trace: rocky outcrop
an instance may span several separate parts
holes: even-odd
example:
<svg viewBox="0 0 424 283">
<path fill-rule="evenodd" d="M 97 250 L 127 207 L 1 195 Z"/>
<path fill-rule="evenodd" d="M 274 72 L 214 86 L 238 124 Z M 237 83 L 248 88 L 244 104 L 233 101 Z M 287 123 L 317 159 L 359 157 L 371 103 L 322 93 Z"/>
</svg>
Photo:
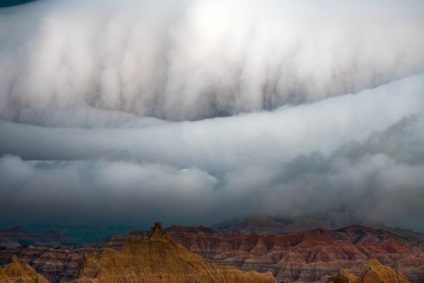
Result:
<svg viewBox="0 0 424 283">
<path fill-rule="evenodd" d="M 121 250 L 106 249 L 103 253 L 99 254 L 95 253 L 85 255 L 82 267 L 79 273 L 79 278 L 72 283 L 119 282 L 221 282 L 276 282 L 270 273 L 262 274 L 254 271 L 248 272 L 243 272 L 233 267 L 210 264 L 199 256 L 190 252 L 186 249 L 177 243 L 162 230 L 160 224 L 156 224 L 147 238 L 143 239 L 139 238 L 132 238 L 126 241 Z"/>
<path fill-rule="evenodd" d="M 356 283 L 358 279 L 357 277 L 348 270 L 346 269 L 340 269 L 337 274 L 337 275 L 334 276 L 329 278 L 327 282 L 328 283 Z"/>
<path fill-rule="evenodd" d="M 0 266 L 8 263 L 12 255 L 16 255 L 22 260 L 28 263 L 45 277 L 49 281 L 55 283 L 64 283 L 68 282 L 76 277 L 78 270 L 83 258 L 84 253 L 89 252 L 100 251 L 104 250 L 91 247 L 70 247 L 54 248 L 34 247 L 30 246 L 25 248 L 21 247 L 13 250 L 4 250 L 0 251 Z"/>
<path fill-rule="evenodd" d="M 359 274 L 363 264 L 372 258 L 376 258 L 383 263 L 404 273 L 411 282 L 424 282 L 424 241 L 420 240 L 419 234 L 408 233 L 400 236 L 384 229 L 369 228 L 364 226 L 355 225 L 336 230 L 327 230 L 319 229 L 294 233 L 274 235 L 259 235 L 255 233 L 247 235 L 240 231 L 218 230 L 206 227 L 191 227 L 173 226 L 167 229 L 168 234 L 189 250 L 198 254 L 210 262 L 218 264 L 231 265 L 243 270 L 271 271 L 278 282 L 317 282 L 325 279 L 343 268 L 348 268 Z M 126 238 L 135 236 L 144 237 L 146 232 L 141 231 L 111 238 L 101 243 L 114 247 L 119 247 Z"/>
<path fill-rule="evenodd" d="M 11 262 L 3 268 L 0 268 L 0 282 L 3 283 L 49 283 L 43 276 L 39 274 L 27 263 L 20 260 L 15 256 L 12 256 Z"/>
<path fill-rule="evenodd" d="M 180 227 L 175 234 L 170 228 L 169 233 L 191 251 L 197 253 L 211 262 L 222 264 L 230 264 L 244 270 L 271 271 L 278 281 L 286 281 L 317 282 L 343 268 L 348 268 L 359 273 L 363 264 L 372 258 L 376 258 L 385 264 L 402 272 L 407 275 L 411 282 L 424 282 L 424 242 L 416 237 L 399 236 L 384 229 L 376 229 L 357 225 L 335 230 L 326 230 L 320 229 L 291 234 L 273 235 L 259 235 L 255 234 L 245 235 L 231 235 L 230 231 L 218 231 L 214 234 L 201 228 L 197 234 L 192 230 L 183 235 Z"/>
<path fill-rule="evenodd" d="M 390 267 L 382 265 L 379 261 L 375 259 L 371 259 L 364 267 L 359 277 L 356 276 L 346 269 L 342 269 L 338 272 L 336 276 L 330 277 L 326 283 L 409 283 L 408 279 L 402 274 L 391 269 Z"/>
<path fill-rule="evenodd" d="M 221 265 L 230 265 L 242 270 L 248 271 L 253 270 L 263 272 L 270 271 L 278 282 L 325 282 L 327 278 L 341 269 L 346 268 L 359 275 L 365 262 L 374 257 L 384 264 L 403 273 L 413 283 L 424 282 L 424 240 L 421 234 L 410 231 L 400 230 L 394 231 L 384 228 L 378 229 L 355 225 L 336 230 L 328 230 L 318 229 L 311 231 L 273 235 L 246 234 L 242 231 L 222 230 L 202 226 L 196 227 L 172 226 L 165 230 L 176 242 L 210 262 Z M 21 247 L 11 250 L 0 250 L 0 265 L 4 265 L 9 261 L 12 254 L 16 254 L 21 259 L 28 263 L 49 280 L 56 283 L 65 283 L 76 277 L 79 267 L 82 262 L 84 253 L 100 253 L 107 248 L 121 249 L 124 243 L 130 239 L 137 238 L 143 240 L 147 239 L 149 232 L 145 231 L 135 231 L 128 234 L 118 235 L 94 244 L 75 247 L 46 248 L 34 247 Z"/>
<path fill-rule="evenodd" d="M 382 265 L 379 261 L 375 259 L 371 259 L 368 263 L 364 268 L 359 278 L 359 282 L 368 283 L 374 282 L 377 283 L 409 283 L 408 279 L 401 273 L 394 271 L 390 267 Z"/>
</svg>

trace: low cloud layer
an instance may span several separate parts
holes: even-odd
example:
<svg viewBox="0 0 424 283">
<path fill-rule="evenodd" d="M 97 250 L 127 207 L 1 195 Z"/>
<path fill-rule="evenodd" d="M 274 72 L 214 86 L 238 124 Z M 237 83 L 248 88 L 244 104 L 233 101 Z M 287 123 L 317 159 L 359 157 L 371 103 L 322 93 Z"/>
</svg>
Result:
<svg viewBox="0 0 424 283">
<path fill-rule="evenodd" d="M 424 176 L 424 146 L 422 134 L 413 133 L 424 133 L 424 119 L 411 118 L 403 120 L 381 132 L 373 132 L 364 142 L 352 142 L 338 148 L 327 157 L 319 152 L 300 155 L 288 162 L 258 163 L 244 162 L 241 157 L 238 166 L 232 170 L 221 172 L 215 168 L 208 170 L 191 167 L 184 168 L 157 163 L 139 162 L 135 160 L 110 160 L 105 157 L 94 160 L 56 161 L 25 161 L 16 156 L 5 156 L 0 159 L 0 177 L 3 181 L 2 194 L 8 198 L 2 198 L 0 211 L 3 217 L 29 221 L 44 219 L 55 222 L 79 222 L 97 223 L 107 218 L 109 223 L 132 224 L 159 218 L 168 224 L 176 223 L 189 224 L 210 223 L 220 219 L 262 215 L 279 217 L 322 216 L 333 222 L 385 223 L 392 226 L 411 227 L 420 231 L 424 230 L 421 216 L 424 212 L 422 204 Z"/>
<path fill-rule="evenodd" d="M 320 215 L 335 223 L 380 223 L 423 231 L 424 169 L 424 41 L 424 5 L 422 1 L 358 1 L 351 3 L 330 0 L 317 4 L 311 1 L 161 1 L 83 1 L 41 0 L 27 5 L 0 10 L 0 222 L 104 223 L 135 224 L 160 220 L 167 224 L 208 224 L 225 219 L 261 215 L 287 218 Z"/>
</svg>

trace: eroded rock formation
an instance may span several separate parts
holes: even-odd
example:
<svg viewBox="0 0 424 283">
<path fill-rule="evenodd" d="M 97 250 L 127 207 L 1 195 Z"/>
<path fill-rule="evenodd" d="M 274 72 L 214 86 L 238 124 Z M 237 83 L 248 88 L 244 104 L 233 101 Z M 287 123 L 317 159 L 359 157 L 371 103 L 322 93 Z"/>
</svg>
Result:
<svg viewBox="0 0 424 283">
<path fill-rule="evenodd" d="M 336 230 L 318 229 L 293 233 L 278 234 L 270 235 L 246 234 L 246 231 L 228 230 L 224 231 L 202 226 L 194 227 L 172 226 L 165 230 L 176 242 L 210 262 L 221 265 L 230 265 L 242 270 L 248 271 L 271 272 L 278 282 L 326 282 L 327 278 L 341 269 L 346 268 L 359 275 L 364 264 L 372 258 L 376 258 L 385 265 L 401 272 L 413 283 L 424 282 L 424 235 L 411 231 L 396 229 L 391 230 L 384 228 L 379 229 L 360 226 L 351 226 Z M 100 242 L 73 247 L 47 248 L 31 247 L 0 250 L 0 265 L 4 265 L 10 261 L 10 257 L 13 253 L 32 266 L 50 281 L 54 283 L 65 283 L 75 278 L 85 253 L 101 253 L 107 248 L 120 250 L 125 242 L 134 238 L 146 240 L 149 232 L 143 231 L 136 231 L 128 234 L 118 235 Z M 274 223 L 263 225 L 262 226 L 273 227 Z"/>
<path fill-rule="evenodd" d="M 15 256 L 12 256 L 12 261 L 3 268 L 0 268 L 0 283 L 49 283 L 43 276 L 39 274 L 27 263 L 20 260 Z"/>
<path fill-rule="evenodd" d="M 359 277 L 355 275 L 346 269 L 342 269 L 338 272 L 336 276 L 330 277 L 326 283 L 409 283 L 408 279 L 402 274 L 393 270 L 390 267 L 382 265 L 379 261 L 375 259 L 371 259 L 364 267 Z"/>
<path fill-rule="evenodd" d="M 278 282 L 318 282 L 337 272 L 340 268 L 348 268 L 359 274 L 364 263 L 372 258 L 376 258 L 384 264 L 396 269 L 405 274 L 411 282 L 424 282 L 424 241 L 420 238 L 420 234 L 411 233 L 398 235 L 385 229 L 380 229 L 356 225 L 334 230 L 315 229 L 311 231 L 274 235 L 259 235 L 255 233 L 247 235 L 242 231 L 220 231 L 206 227 L 192 227 L 172 226 L 166 230 L 174 239 L 189 250 L 198 254 L 209 261 L 218 264 L 231 265 L 243 270 L 254 270 L 262 272 L 271 271 Z M 119 247 L 128 235 L 121 235 L 103 242 L 106 246 Z M 144 232 L 134 232 L 129 235 L 143 237 Z"/>
<path fill-rule="evenodd" d="M 243 272 L 233 267 L 210 264 L 199 256 L 190 252 L 172 239 L 161 228 L 157 223 L 146 239 L 136 238 L 128 239 L 124 244 L 121 250 L 107 249 L 101 254 L 94 253 L 85 255 L 82 267 L 79 273 L 79 278 L 72 283 L 88 283 L 129 282 L 133 283 L 144 282 L 200 282 L 204 283 L 211 282 L 250 282 L 254 283 L 267 282 L 275 282 L 271 273 Z"/>
</svg>

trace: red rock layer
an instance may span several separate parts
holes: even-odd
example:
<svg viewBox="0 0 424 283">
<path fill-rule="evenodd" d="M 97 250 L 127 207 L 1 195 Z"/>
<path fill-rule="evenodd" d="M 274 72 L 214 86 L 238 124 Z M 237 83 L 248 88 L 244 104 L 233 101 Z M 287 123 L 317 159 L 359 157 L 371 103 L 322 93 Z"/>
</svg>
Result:
<svg viewBox="0 0 424 283">
<path fill-rule="evenodd" d="M 275 235 L 259 235 L 255 234 L 247 235 L 239 231 L 219 231 L 215 229 L 204 227 L 188 227 L 174 226 L 167 229 L 168 234 L 189 250 L 198 254 L 212 263 L 231 265 L 244 270 L 271 271 L 278 281 L 319 282 L 336 273 L 340 268 L 349 268 L 356 274 L 360 273 L 363 265 L 371 258 L 375 258 L 384 264 L 405 274 L 412 283 L 424 282 L 424 240 L 421 234 L 403 230 L 374 229 L 361 226 L 352 226 L 337 230 L 325 230 L 319 229 L 307 232 Z M 124 235 L 118 235 L 100 242 L 100 246 L 89 246 L 74 248 L 66 248 L 52 249 L 28 247 L 11 250 L 0 250 L 0 265 L 7 263 L 11 254 L 16 254 L 22 259 L 29 263 L 47 278 L 53 282 L 66 282 L 75 277 L 84 252 L 101 251 L 106 247 L 119 249 L 129 237 L 137 236 L 143 238 L 147 236 L 147 232 L 139 231 Z"/>
<path fill-rule="evenodd" d="M 210 228 L 202 227 L 189 227 L 173 226 L 166 230 L 170 235 L 189 250 L 196 253 L 211 262 L 232 265 L 244 270 L 271 271 L 278 281 L 318 282 L 335 273 L 342 268 L 349 268 L 359 273 L 361 268 L 369 259 L 374 258 L 391 267 L 399 270 L 407 276 L 411 282 L 424 282 L 424 242 L 418 234 L 398 235 L 383 229 L 375 229 L 362 226 L 352 226 L 337 230 L 326 230 L 320 229 L 292 234 L 270 235 L 260 235 L 256 234 L 246 235 L 242 232 L 234 231 L 220 231 Z M 118 236 L 103 242 L 104 245 L 113 246 L 120 246 L 125 236 Z M 142 236 L 144 232 L 135 232 L 131 234 Z"/>
</svg>

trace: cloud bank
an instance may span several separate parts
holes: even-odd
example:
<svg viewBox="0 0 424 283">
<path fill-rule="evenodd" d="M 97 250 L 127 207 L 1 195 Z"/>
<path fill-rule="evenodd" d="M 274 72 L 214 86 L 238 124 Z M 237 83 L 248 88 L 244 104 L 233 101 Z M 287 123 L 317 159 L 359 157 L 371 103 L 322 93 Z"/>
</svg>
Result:
<svg viewBox="0 0 424 283">
<path fill-rule="evenodd" d="M 423 16 L 424 4 L 420 0 L 396 1 L 358 1 L 354 3 L 330 1 L 266 1 L 248 0 L 214 1 L 210 0 L 188 1 L 155 1 L 143 0 L 131 1 L 93 0 L 87 1 L 43 0 L 24 7 L 3 10 L 0 19 L 0 37 L 2 41 L 0 67 L 1 118 L 29 123 L 24 112 L 89 107 L 98 109 L 120 111 L 172 120 L 195 120 L 261 110 L 271 110 L 284 105 L 295 105 L 356 92 L 424 71 L 422 63 L 424 59 Z"/>
<path fill-rule="evenodd" d="M 0 10 L 0 221 L 79 223 L 115 223 L 132 224 L 160 220 L 167 224 L 207 224 L 229 218 L 263 215 L 288 218 L 292 217 L 321 215 L 333 222 L 381 223 L 424 231 L 422 202 L 424 198 L 424 40 L 424 5 L 422 1 L 320 1 L 207 1 L 86 1 L 42 0 L 27 5 Z"/>
</svg>

